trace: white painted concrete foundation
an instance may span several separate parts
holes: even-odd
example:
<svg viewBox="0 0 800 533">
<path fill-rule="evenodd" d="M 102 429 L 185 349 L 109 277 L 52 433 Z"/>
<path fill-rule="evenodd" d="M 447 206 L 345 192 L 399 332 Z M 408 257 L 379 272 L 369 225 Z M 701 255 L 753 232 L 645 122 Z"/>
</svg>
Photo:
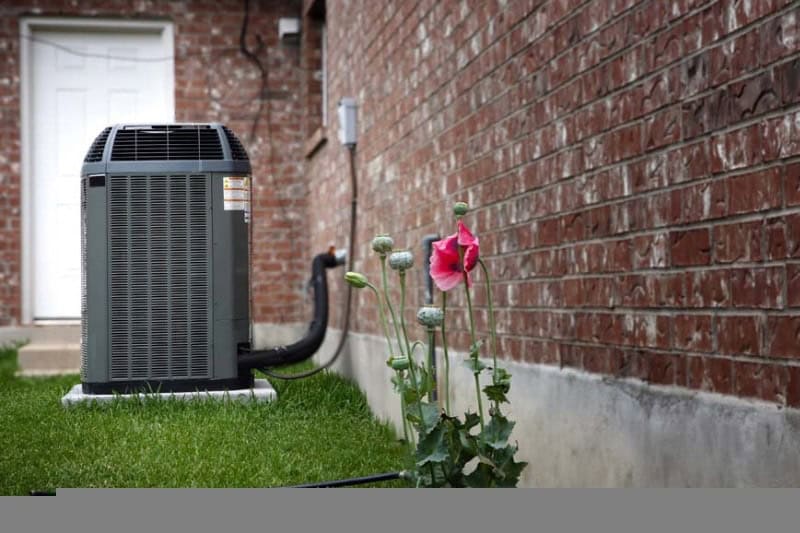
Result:
<svg viewBox="0 0 800 533">
<path fill-rule="evenodd" d="M 556 367 L 503 363 L 512 374 L 510 415 L 517 423 L 512 438 L 519 442 L 519 456 L 530 463 L 523 476 L 520 486 L 573 487 L 686 487 L 800 486 L 800 410 L 781 409 L 771 404 L 691 391 L 675 387 L 652 386 L 635 380 L 617 380 Z M 333 369 L 358 381 L 378 417 L 392 421 L 400 432 L 399 400 L 392 390 L 390 369 L 386 367 L 385 340 L 381 337 L 351 333 L 344 355 Z M 474 412 L 474 384 L 470 372 L 459 363 L 465 356 L 451 354 L 452 401 L 457 413 L 469 407 Z M 317 359 L 326 361 L 338 338 L 338 332 L 330 330 Z"/>
</svg>

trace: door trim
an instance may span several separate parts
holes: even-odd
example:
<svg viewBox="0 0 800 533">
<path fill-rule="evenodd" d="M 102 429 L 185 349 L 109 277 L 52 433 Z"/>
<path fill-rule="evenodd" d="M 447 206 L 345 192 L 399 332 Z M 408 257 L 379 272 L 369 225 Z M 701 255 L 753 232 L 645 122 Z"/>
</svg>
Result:
<svg viewBox="0 0 800 533">
<path fill-rule="evenodd" d="M 173 57 L 172 68 L 165 68 L 165 80 L 172 89 L 167 96 L 167 106 L 174 111 L 175 107 L 174 58 L 174 27 L 172 22 L 164 20 L 140 21 L 94 18 L 72 17 L 21 17 L 19 29 L 20 35 L 20 140 L 21 248 L 20 282 L 21 288 L 21 323 L 26 324 L 34 323 L 33 310 L 33 295 L 34 285 L 32 241 L 34 219 L 33 206 L 31 147 L 33 130 L 32 125 L 31 63 L 32 57 L 32 36 L 38 30 L 81 30 L 135 32 L 151 32 L 160 35 L 167 57 Z"/>
</svg>

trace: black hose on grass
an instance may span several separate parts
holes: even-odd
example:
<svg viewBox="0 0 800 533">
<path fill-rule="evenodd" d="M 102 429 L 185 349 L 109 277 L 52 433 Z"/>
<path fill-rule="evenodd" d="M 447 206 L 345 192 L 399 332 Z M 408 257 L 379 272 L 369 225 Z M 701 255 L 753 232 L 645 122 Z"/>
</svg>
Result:
<svg viewBox="0 0 800 533">
<path fill-rule="evenodd" d="M 409 474 L 405 471 L 392 472 L 360 477 L 304 484 L 284 487 L 285 488 L 328 488 L 350 486 L 358 485 L 376 482 L 387 481 L 398 479 L 407 479 Z M 30 496 L 56 496 L 56 491 L 31 491 Z"/>
<path fill-rule="evenodd" d="M 325 488 L 349 486 L 399 479 L 407 479 L 409 474 L 405 471 L 393 472 L 360 477 L 305 484 L 290 486 L 286 488 Z"/>
</svg>

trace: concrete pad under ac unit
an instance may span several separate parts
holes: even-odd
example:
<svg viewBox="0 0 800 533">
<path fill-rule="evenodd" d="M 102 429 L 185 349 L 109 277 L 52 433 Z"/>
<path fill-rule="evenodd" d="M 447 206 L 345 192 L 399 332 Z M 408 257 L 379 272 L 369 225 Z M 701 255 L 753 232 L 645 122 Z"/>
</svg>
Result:
<svg viewBox="0 0 800 533">
<path fill-rule="evenodd" d="M 102 403 L 108 403 L 117 400 L 146 400 L 151 399 L 189 401 L 235 401 L 243 403 L 274 401 L 277 397 L 277 392 L 266 379 L 256 379 L 253 387 L 247 389 L 184 392 L 148 393 L 124 394 L 87 394 L 83 392 L 81 384 L 75 385 L 61 400 L 63 407 L 69 407 L 81 404 Z"/>
</svg>

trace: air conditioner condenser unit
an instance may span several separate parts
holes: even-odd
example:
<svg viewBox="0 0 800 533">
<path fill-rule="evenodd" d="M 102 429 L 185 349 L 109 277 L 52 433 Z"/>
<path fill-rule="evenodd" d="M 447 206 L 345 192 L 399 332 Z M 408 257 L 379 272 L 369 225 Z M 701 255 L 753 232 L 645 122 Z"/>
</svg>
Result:
<svg viewBox="0 0 800 533">
<path fill-rule="evenodd" d="M 307 335 L 297 343 L 264 351 L 250 350 L 249 242 L 251 165 L 247 153 L 234 133 L 221 124 L 171 124 L 167 125 L 118 125 L 104 129 L 92 144 L 84 160 L 81 177 L 81 249 L 82 259 L 81 386 L 84 394 L 132 393 L 145 391 L 178 392 L 202 390 L 246 389 L 253 386 L 252 370 L 302 360 L 313 354 L 321 344 L 327 323 L 327 288 L 324 271 L 344 262 L 330 253 L 318 255 L 311 266 L 315 293 L 315 315 Z"/>
</svg>

